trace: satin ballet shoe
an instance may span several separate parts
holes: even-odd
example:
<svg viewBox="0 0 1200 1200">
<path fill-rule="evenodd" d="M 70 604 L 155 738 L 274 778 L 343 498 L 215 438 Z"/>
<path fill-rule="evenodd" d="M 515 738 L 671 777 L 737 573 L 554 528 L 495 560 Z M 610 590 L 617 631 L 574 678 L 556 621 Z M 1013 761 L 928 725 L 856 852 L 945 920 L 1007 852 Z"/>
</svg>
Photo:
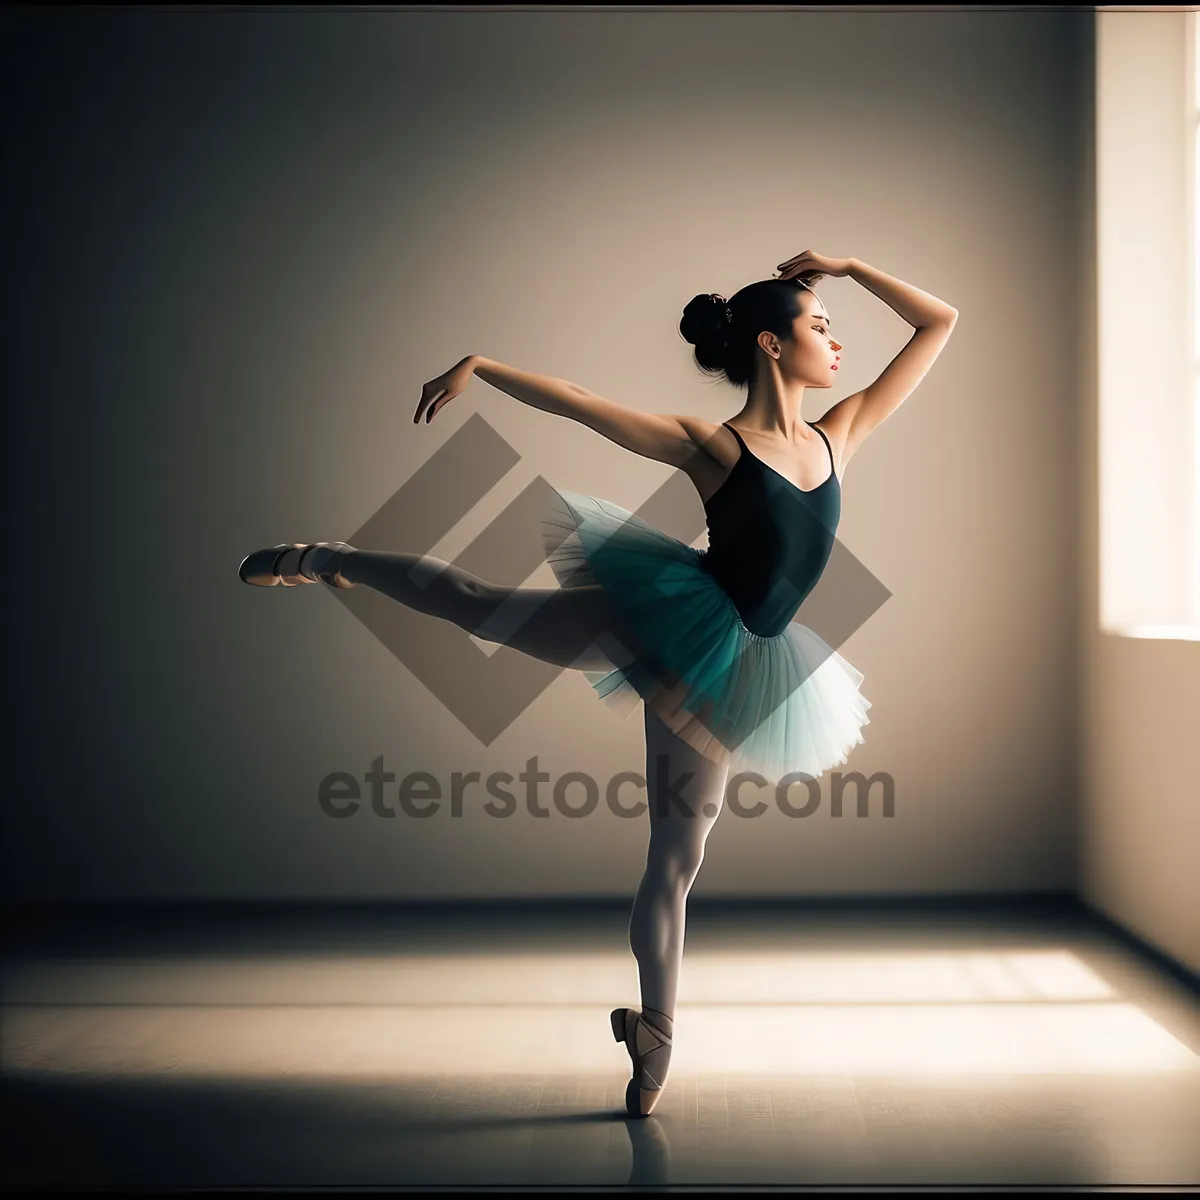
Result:
<svg viewBox="0 0 1200 1200">
<path fill-rule="evenodd" d="M 305 544 L 281 544 L 254 552 L 243 560 L 239 568 L 239 576 L 243 582 L 255 586 L 294 586 L 322 582 L 337 588 L 356 587 L 339 572 L 346 552 L 352 552 L 354 548 L 343 542 Z"/>
<path fill-rule="evenodd" d="M 296 586 L 300 584 L 314 582 L 306 577 L 282 573 L 282 563 L 285 555 L 290 551 L 304 551 L 305 544 L 280 544 L 273 547 L 263 549 L 253 552 L 242 561 L 239 567 L 239 576 L 242 581 L 250 585 L 263 587 L 280 586 Z"/>
<path fill-rule="evenodd" d="M 626 1109 L 630 1115 L 643 1117 L 649 1115 L 658 1103 L 667 1075 L 671 1055 L 672 1035 L 651 1022 L 658 1017 L 664 1026 L 673 1028 L 673 1022 L 663 1014 L 647 1010 L 653 1016 L 647 1017 L 635 1010 L 627 1008 L 617 1008 L 609 1016 L 614 1039 L 619 1043 L 624 1043 L 630 1055 L 634 1074 L 627 1086 L 625 1097 Z"/>
</svg>

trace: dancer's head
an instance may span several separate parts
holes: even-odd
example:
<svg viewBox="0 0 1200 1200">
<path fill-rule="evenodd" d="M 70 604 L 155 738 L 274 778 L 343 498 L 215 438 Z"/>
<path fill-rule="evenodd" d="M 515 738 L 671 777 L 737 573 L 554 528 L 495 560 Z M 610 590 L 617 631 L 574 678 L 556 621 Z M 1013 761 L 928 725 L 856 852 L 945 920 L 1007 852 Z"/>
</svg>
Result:
<svg viewBox="0 0 1200 1200">
<path fill-rule="evenodd" d="M 773 279 L 751 283 L 726 300 L 708 293 L 695 296 L 684 309 L 679 333 L 695 348 L 695 361 L 705 373 L 726 379 L 732 385 L 753 388 L 758 381 L 778 372 L 784 382 L 821 388 L 832 386 L 835 375 L 832 366 L 840 357 L 842 345 L 832 338 L 827 310 L 815 292 L 802 281 Z"/>
</svg>

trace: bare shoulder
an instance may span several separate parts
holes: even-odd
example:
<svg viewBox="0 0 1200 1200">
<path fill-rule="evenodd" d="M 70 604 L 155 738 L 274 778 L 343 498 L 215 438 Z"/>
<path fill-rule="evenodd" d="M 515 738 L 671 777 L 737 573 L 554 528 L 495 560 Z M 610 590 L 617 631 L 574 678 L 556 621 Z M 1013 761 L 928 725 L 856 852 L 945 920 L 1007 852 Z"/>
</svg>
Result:
<svg viewBox="0 0 1200 1200">
<path fill-rule="evenodd" d="M 694 456 L 701 471 L 714 464 L 726 470 L 731 469 L 740 453 L 736 440 L 724 425 L 701 417 L 688 414 L 678 416 L 677 420 L 684 429 L 698 453 Z"/>
<path fill-rule="evenodd" d="M 691 442 L 691 453 L 681 467 L 691 480 L 703 503 L 707 504 L 708 500 L 723 484 L 740 456 L 740 449 L 732 433 L 722 424 L 692 415 L 680 415 L 676 418 Z"/>
</svg>

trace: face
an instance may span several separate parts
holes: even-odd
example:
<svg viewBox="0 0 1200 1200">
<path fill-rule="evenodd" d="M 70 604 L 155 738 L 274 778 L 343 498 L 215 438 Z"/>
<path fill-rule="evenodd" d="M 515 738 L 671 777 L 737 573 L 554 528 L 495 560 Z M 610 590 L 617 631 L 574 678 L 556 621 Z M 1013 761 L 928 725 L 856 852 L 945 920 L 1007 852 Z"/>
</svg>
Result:
<svg viewBox="0 0 1200 1200">
<path fill-rule="evenodd" d="M 830 318 L 820 298 L 811 291 L 803 290 L 800 297 L 801 315 L 794 321 L 791 342 L 781 345 L 780 366 L 786 376 L 814 387 L 831 387 L 836 379 L 837 369 L 840 365 L 842 345 L 832 336 Z"/>
</svg>

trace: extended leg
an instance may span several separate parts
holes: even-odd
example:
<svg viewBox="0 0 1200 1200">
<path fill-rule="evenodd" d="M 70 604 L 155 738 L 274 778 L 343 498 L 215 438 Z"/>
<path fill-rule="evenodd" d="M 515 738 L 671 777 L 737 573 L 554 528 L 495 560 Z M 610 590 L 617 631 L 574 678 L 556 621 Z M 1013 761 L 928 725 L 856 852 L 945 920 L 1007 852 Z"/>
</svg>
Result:
<svg viewBox="0 0 1200 1200">
<path fill-rule="evenodd" d="M 580 670 L 607 670 L 628 661 L 629 655 L 604 589 L 598 585 L 576 588 L 505 588 L 490 583 L 442 560 L 413 554 L 358 550 L 346 554 L 338 570 L 353 585 L 365 585 L 413 609 L 450 622 L 484 640 L 503 644 L 543 661 Z"/>
</svg>

